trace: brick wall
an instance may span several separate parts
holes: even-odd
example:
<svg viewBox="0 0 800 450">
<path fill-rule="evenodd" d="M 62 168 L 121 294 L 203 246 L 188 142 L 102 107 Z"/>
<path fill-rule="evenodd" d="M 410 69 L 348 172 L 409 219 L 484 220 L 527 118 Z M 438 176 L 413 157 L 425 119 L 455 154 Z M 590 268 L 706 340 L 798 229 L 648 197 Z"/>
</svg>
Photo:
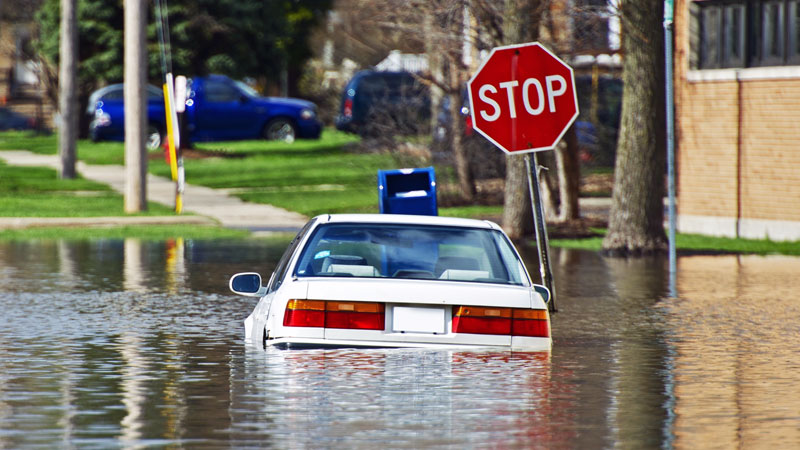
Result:
<svg viewBox="0 0 800 450">
<path fill-rule="evenodd" d="M 757 238 L 800 239 L 800 67 L 756 68 L 693 71 L 688 68 L 691 54 L 688 0 L 677 0 L 675 6 L 675 84 L 679 228 L 683 231 Z"/>
<path fill-rule="evenodd" d="M 742 81 L 742 157 L 742 216 L 746 218 L 800 221 L 800 79 L 788 80 Z"/>
<path fill-rule="evenodd" d="M 677 163 L 679 168 L 678 195 L 681 214 L 713 216 L 735 216 L 737 211 L 737 129 L 738 117 L 736 105 L 737 97 L 736 83 L 724 82 L 687 84 L 682 90 L 680 98 L 676 98 L 676 104 L 680 103 L 681 111 L 677 119 L 678 154 Z"/>
</svg>

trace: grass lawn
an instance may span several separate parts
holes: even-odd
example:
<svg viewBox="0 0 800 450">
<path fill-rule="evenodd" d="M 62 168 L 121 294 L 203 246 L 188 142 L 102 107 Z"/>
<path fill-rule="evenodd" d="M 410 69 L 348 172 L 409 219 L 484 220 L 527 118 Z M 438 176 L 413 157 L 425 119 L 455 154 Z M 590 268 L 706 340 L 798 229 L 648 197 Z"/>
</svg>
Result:
<svg viewBox="0 0 800 450">
<path fill-rule="evenodd" d="M 325 213 L 354 212 L 378 212 L 378 203 L 376 177 L 378 170 L 396 168 L 396 163 L 390 154 L 358 153 L 345 151 L 345 146 L 359 140 L 355 136 L 331 130 L 325 130 L 320 140 L 299 140 L 290 145 L 274 142 L 254 141 L 199 143 L 194 146 L 209 157 L 184 157 L 187 182 L 214 188 L 228 188 L 230 192 L 246 201 L 271 204 L 309 216 Z M 169 168 L 165 161 L 152 161 L 150 172 L 162 176 L 169 176 Z"/>
<path fill-rule="evenodd" d="M 347 150 L 348 145 L 358 142 L 358 137 L 326 128 L 320 140 L 299 140 L 291 144 L 258 140 L 229 142 L 197 143 L 195 152 L 188 152 L 184 160 L 187 182 L 214 188 L 224 188 L 247 201 L 271 204 L 310 216 L 325 213 L 354 212 L 378 212 L 377 170 L 407 167 L 409 161 L 402 161 L 387 153 L 364 153 Z M 0 217 L 87 217 L 124 215 L 122 197 L 103 185 L 86 180 L 59 180 L 54 169 L 8 167 L 0 164 Z M 800 255 L 800 242 L 783 243 L 764 240 L 730 239 L 678 234 L 677 249 L 691 251 L 715 251 L 740 253 Z M 0 150 L 24 149 L 43 154 L 57 154 L 57 135 L 37 135 L 30 132 L 0 132 Z M 81 139 L 77 149 L 78 158 L 89 164 L 124 164 L 124 144 L 116 142 L 95 143 Z M 124 235 L 173 237 L 178 230 L 168 227 L 132 227 L 113 231 L 85 230 L 55 230 L 55 237 L 58 233 L 118 236 Z M 502 206 L 466 206 L 440 209 L 440 216 L 495 217 L 502 215 Z M 586 239 L 553 239 L 549 241 L 553 247 L 581 248 L 596 251 L 601 249 L 602 237 Z M 148 166 L 151 173 L 169 178 L 170 170 L 160 150 L 153 153 Z M 172 210 L 166 206 L 151 204 L 147 215 L 172 215 Z M 452 175 L 450 167 L 437 167 L 438 184 Z M 230 230 L 211 228 L 196 233 L 226 233 Z M 9 231 L 0 233 L 0 238 L 9 238 L 24 232 Z M 31 236 L 46 235 L 48 231 L 24 230 Z M 239 237 L 245 233 L 231 231 Z M 182 230 L 197 228 L 182 226 Z M 133 229 L 146 228 L 150 231 Z"/>
<path fill-rule="evenodd" d="M 187 182 L 208 187 L 230 189 L 230 193 L 246 201 L 271 204 L 309 216 L 326 213 L 378 213 L 377 170 L 409 166 L 409 160 L 400 161 L 388 153 L 368 153 L 347 151 L 346 147 L 359 141 L 359 137 L 327 128 L 319 140 L 298 140 L 291 144 L 259 140 L 201 143 L 195 143 L 196 151 L 187 152 L 184 163 Z M 57 138 L 56 134 L 40 135 L 29 132 L 0 132 L 0 150 L 25 149 L 42 154 L 57 154 Z M 88 164 L 124 164 L 124 144 L 117 142 L 94 142 L 79 139 L 77 146 L 77 157 Z M 440 208 L 441 215 L 458 216 L 483 216 L 496 213 L 498 207 L 475 206 L 464 208 Z M 161 150 L 152 153 L 148 165 L 149 173 L 169 178 L 170 170 Z M 449 167 L 436 168 L 440 183 L 453 174 Z M 33 217 L 44 213 L 29 212 Z"/>
<path fill-rule="evenodd" d="M 755 254 L 765 255 L 770 254 L 778 254 L 794 256 L 800 256 L 800 241 L 788 242 L 779 242 L 767 240 L 722 238 L 691 234 L 677 233 L 676 238 L 676 247 L 679 251 L 690 252 L 709 252 Z M 555 247 L 579 249 L 594 251 L 602 251 L 602 236 L 583 239 L 553 239 L 549 241 L 551 246 Z M 604 235 L 606 230 L 595 230 Z"/>
<path fill-rule="evenodd" d="M 56 170 L 42 167 L 29 167 L 9 166 L 0 161 L 0 217 L 84 217 L 125 216 L 123 197 L 104 184 L 80 178 L 69 180 L 59 179 Z M 148 203 L 148 211 L 136 215 L 174 215 L 172 209 L 156 203 Z"/>
<path fill-rule="evenodd" d="M 244 239 L 250 236 L 249 232 L 242 230 L 236 230 L 210 226 L 190 225 L 149 225 L 145 226 L 129 226 L 86 228 L 76 227 L 53 227 L 33 228 L 17 230 L 0 230 L 0 241 L 29 240 L 51 240 L 55 239 L 74 240 L 105 239 L 119 239 L 132 238 L 144 240 L 154 240 L 158 241 L 175 238 L 196 239 Z"/>
<path fill-rule="evenodd" d="M 0 133 L 0 150 L 27 150 L 38 154 L 53 155 L 58 154 L 58 143 L 57 134 L 39 134 L 28 131 L 9 131 Z M 78 140 L 76 151 L 78 158 L 88 164 L 115 164 L 124 165 L 124 142 L 93 142 L 89 140 Z"/>
</svg>

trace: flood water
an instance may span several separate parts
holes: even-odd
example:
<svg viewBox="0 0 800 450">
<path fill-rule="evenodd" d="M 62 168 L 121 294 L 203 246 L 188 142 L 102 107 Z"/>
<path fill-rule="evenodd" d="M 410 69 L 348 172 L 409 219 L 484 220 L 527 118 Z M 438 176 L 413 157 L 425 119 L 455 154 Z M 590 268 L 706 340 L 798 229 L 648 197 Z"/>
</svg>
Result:
<svg viewBox="0 0 800 450">
<path fill-rule="evenodd" d="M 667 261 L 659 258 L 626 260 L 608 259 L 591 252 L 554 250 L 552 256 L 560 312 L 553 317 L 554 346 L 550 353 L 473 352 L 418 350 L 261 350 L 244 346 L 242 322 L 257 300 L 231 295 L 227 289 L 229 275 L 253 269 L 268 277 L 288 241 L 160 242 L 110 241 L 30 241 L 0 244 L 0 448 L 610 448 L 798 448 L 800 441 L 800 296 L 797 288 L 800 258 L 733 256 L 686 256 L 678 259 L 677 298 L 668 297 Z M 536 249 L 524 253 L 535 277 Z"/>
</svg>

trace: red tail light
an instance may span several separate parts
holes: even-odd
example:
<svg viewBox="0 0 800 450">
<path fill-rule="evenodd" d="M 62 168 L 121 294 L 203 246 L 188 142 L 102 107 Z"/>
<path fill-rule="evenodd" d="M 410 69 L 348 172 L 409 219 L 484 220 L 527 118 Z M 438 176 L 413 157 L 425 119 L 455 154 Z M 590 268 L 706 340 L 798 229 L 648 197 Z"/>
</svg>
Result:
<svg viewBox="0 0 800 450">
<path fill-rule="evenodd" d="M 499 308 L 467 307 L 461 306 L 454 308 L 452 329 L 454 333 L 491 334 L 509 335 L 511 332 L 511 308 Z"/>
<path fill-rule="evenodd" d="M 344 329 L 358 329 L 381 330 L 385 329 L 385 306 L 381 303 L 351 302 L 320 301 L 314 300 L 290 300 L 287 304 L 284 319 L 284 326 L 317 327 Z"/>
<path fill-rule="evenodd" d="M 352 113 L 353 101 L 351 98 L 347 98 L 344 103 L 343 110 L 343 115 L 348 118 L 352 117 Z"/>
<path fill-rule="evenodd" d="M 362 329 L 383 330 L 385 327 L 385 308 L 383 304 L 375 303 L 347 302 L 338 302 L 328 301 L 326 306 L 325 323 L 325 328 L 356 329 Z"/>
<path fill-rule="evenodd" d="M 323 327 L 325 319 L 325 301 L 303 300 L 290 300 L 287 305 L 284 317 L 284 326 L 309 327 Z"/>
<path fill-rule="evenodd" d="M 550 331 L 547 310 L 500 308 L 472 307 L 459 306 L 453 308 L 453 316 L 452 329 L 453 333 L 487 334 L 538 337 L 550 337 Z"/>
<path fill-rule="evenodd" d="M 513 313 L 512 330 L 511 334 L 515 336 L 546 337 L 550 337 L 550 328 L 547 310 L 529 309 L 514 309 Z"/>
</svg>

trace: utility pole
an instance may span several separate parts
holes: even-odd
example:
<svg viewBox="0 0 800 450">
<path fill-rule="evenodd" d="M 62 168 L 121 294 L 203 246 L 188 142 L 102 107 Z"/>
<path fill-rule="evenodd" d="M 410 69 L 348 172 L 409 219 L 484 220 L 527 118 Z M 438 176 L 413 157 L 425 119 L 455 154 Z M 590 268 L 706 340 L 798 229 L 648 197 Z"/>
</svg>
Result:
<svg viewBox="0 0 800 450">
<path fill-rule="evenodd" d="M 125 183 L 124 197 L 125 211 L 130 214 L 147 210 L 146 191 L 147 157 L 145 142 L 146 121 L 145 84 L 147 63 L 146 56 L 145 27 L 146 7 L 145 0 L 125 0 L 124 5 L 124 93 L 125 115 Z"/>
<path fill-rule="evenodd" d="M 76 162 L 77 114 L 77 67 L 76 63 L 78 56 L 78 37 L 76 11 L 76 0 L 61 0 L 60 45 L 59 90 L 59 109 L 60 115 L 59 138 L 59 152 L 61 164 L 60 179 L 72 179 L 76 177 Z"/>
</svg>

